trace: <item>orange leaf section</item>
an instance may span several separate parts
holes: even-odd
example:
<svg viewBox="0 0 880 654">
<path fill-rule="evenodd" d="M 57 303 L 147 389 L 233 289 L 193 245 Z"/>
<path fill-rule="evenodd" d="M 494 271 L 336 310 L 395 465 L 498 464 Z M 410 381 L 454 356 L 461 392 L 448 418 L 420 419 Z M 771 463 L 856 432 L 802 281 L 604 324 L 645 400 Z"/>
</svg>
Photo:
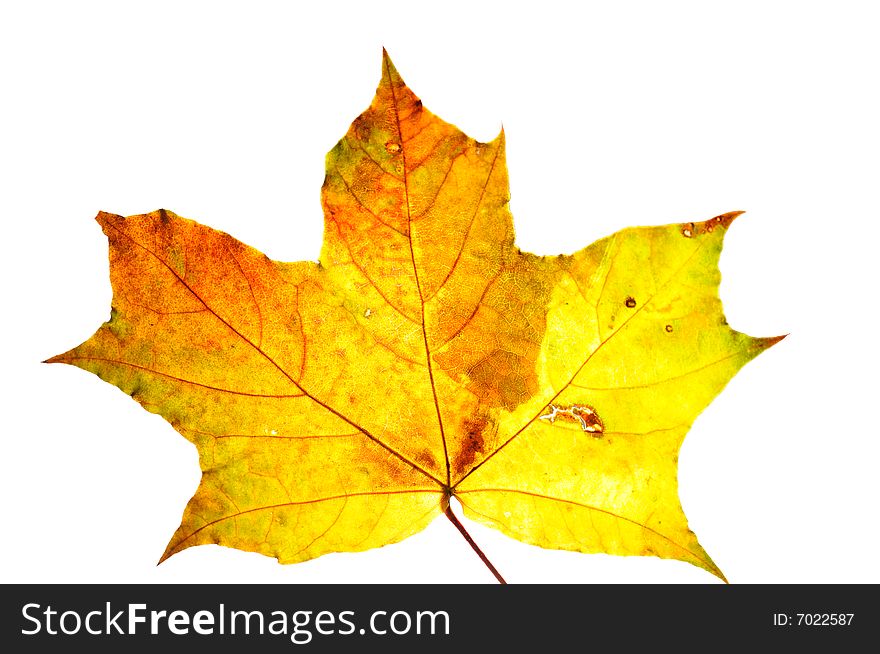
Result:
<svg viewBox="0 0 880 654">
<path fill-rule="evenodd" d="M 401 540 L 423 528 L 458 495 L 468 515 L 521 540 L 546 547 L 681 559 L 722 575 L 689 530 L 677 497 L 677 452 L 690 423 L 744 363 L 779 339 L 755 339 L 728 328 L 717 295 L 717 260 L 724 234 L 737 212 L 702 223 L 625 230 L 569 256 L 541 257 L 521 252 L 514 244 L 503 136 L 481 144 L 430 113 L 402 80 L 386 54 L 380 84 L 373 102 L 328 155 L 324 187 L 325 236 L 319 262 L 278 263 L 229 236 L 164 210 L 126 218 L 104 213 L 97 217 L 109 240 L 113 299 L 111 318 L 87 342 L 49 361 L 70 363 L 95 373 L 166 419 L 198 448 L 203 477 L 162 559 L 194 545 L 216 543 L 296 562 L 330 552 L 363 550 Z"/>
</svg>

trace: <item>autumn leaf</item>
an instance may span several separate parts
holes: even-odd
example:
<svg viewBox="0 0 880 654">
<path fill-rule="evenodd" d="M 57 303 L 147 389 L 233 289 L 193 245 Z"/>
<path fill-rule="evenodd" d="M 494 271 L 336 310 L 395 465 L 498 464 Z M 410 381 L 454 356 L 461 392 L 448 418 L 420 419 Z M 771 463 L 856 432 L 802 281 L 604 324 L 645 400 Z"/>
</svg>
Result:
<svg viewBox="0 0 880 654">
<path fill-rule="evenodd" d="M 319 262 L 279 263 L 221 232 L 163 210 L 127 217 L 100 212 L 97 219 L 109 239 L 113 299 L 110 319 L 85 343 L 48 361 L 68 363 L 95 373 L 167 420 L 198 449 L 203 478 L 161 560 L 193 546 L 213 543 L 261 553 L 290 564 L 332 552 L 365 550 L 406 539 L 444 512 L 479 551 L 449 507 L 450 496 L 458 497 L 466 516 L 519 540 L 547 548 L 679 559 L 724 577 L 689 529 L 677 495 L 677 456 L 688 427 L 741 366 L 781 338 L 754 338 L 730 329 L 721 311 L 718 264 L 724 234 L 739 211 L 701 222 L 624 229 L 571 255 L 541 257 L 520 251 L 514 244 L 503 133 L 490 143 L 478 143 L 425 109 L 384 55 L 382 78 L 373 102 L 327 156 L 324 187 L 325 235 Z"/>
</svg>

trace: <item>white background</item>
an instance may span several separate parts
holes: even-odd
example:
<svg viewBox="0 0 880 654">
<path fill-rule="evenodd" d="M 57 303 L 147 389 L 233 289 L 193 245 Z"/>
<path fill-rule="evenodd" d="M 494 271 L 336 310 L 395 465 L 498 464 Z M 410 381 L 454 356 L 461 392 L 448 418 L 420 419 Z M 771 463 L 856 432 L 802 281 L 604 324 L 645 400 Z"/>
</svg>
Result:
<svg viewBox="0 0 880 654">
<path fill-rule="evenodd" d="M 37 363 L 84 341 L 110 314 L 106 240 L 93 218 L 99 210 L 128 215 L 164 207 L 229 233 L 279 260 L 317 259 L 323 223 L 319 199 L 324 156 L 370 101 L 379 79 L 382 45 L 426 107 L 480 140 L 493 139 L 504 121 L 518 243 L 538 253 L 570 252 L 625 226 L 699 220 L 730 210 L 749 210 L 731 229 L 722 257 L 722 297 L 731 326 L 754 335 L 791 335 L 744 369 L 697 421 L 684 443 L 680 462 L 681 498 L 692 528 L 731 582 L 880 582 L 878 566 L 877 281 L 880 162 L 879 15 L 870 3 L 752 2 L 721 3 L 490 3 L 444 2 L 281 3 L 4 3 L 0 15 L 0 211 L 2 215 L 2 440 L 0 578 L 3 582 L 488 582 L 493 579 L 451 525 L 442 518 L 406 542 L 364 553 L 331 555 L 287 567 L 259 555 L 213 546 L 192 548 L 155 566 L 199 478 L 196 451 L 166 423 L 99 379 L 73 367 Z M 545 551 L 468 522 L 472 535 L 510 582 L 716 582 L 713 576 L 681 562 Z"/>
</svg>

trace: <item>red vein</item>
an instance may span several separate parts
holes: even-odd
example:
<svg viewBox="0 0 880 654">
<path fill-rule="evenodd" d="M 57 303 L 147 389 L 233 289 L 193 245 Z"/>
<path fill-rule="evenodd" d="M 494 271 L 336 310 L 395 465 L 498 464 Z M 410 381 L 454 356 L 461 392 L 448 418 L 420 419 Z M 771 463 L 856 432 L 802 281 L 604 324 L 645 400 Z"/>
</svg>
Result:
<svg viewBox="0 0 880 654">
<path fill-rule="evenodd" d="M 385 343 L 377 337 L 374 333 L 364 327 L 363 330 L 373 341 L 373 342 L 389 351 L 398 359 L 416 366 L 422 366 L 423 363 L 414 360 L 392 348 L 391 346 Z"/>
<path fill-rule="evenodd" d="M 642 432 L 620 431 L 607 431 L 603 434 L 607 436 L 613 435 L 626 436 L 648 436 L 657 433 L 675 431 L 690 427 L 689 423 L 688 424 L 676 425 L 669 427 L 653 429 L 648 431 Z"/>
<path fill-rule="evenodd" d="M 437 188 L 435 193 L 430 202 L 427 203 L 423 209 L 418 215 L 420 218 L 426 215 L 434 206 L 452 170 L 457 159 L 461 157 L 464 153 L 463 151 L 451 159 L 447 170 Z"/>
<path fill-rule="evenodd" d="M 419 136 L 423 132 L 430 127 L 434 126 L 434 122 L 430 120 L 426 120 L 422 126 L 414 132 L 409 135 L 406 139 L 401 138 L 401 145 L 407 144 Z"/>
<path fill-rule="evenodd" d="M 302 393 L 291 395 L 250 393 L 216 387 L 182 378 L 128 362 L 124 361 L 106 358 L 87 356 L 74 356 L 70 357 L 56 357 L 48 361 L 53 362 L 64 362 L 77 360 L 98 361 L 135 368 L 154 375 L 165 377 L 177 382 L 193 385 L 219 392 L 251 397 L 284 399 L 306 397 L 306 393 Z"/>
<path fill-rule="evenodd" d="M 295 557 L 302 552 L 307 550 L 318 541 L 324 537 L 329 531 L 335 527 L 345 510 L 348 503 L 349 495 L 344 495 L 343 503 L 332 522 L 320 533 L 315 536 L 308 544 L 293 553 L 292 557 Z"/>
<path fill-rule="evenodd" d="M 268 527 L 264 535 L 262 543 L 264 544 L 268 544 L 268 540 L 271 530 L 274 525 L 274 521 L 275 515 L 274 516 L 274 509 L 269 519 L 268 523 Z"/>
<path fill-rule="evenodd" d="M 359 150 L 374 164 L 385 174 L 399 181 L 404 181 L 392 172 L 387 170 L 364 148 L 360 139 L 350 139 L 346 137 L 343 142 L 352 150 L 354 150 L 349 141 L 353 141 L 357 146 L 357 150 Z"/>
<path fill-rule="evenodd" d="M 386 496 L 386 500 L 383 507 L 372 526 L 365 536 L 350 549 L 355 550 L 370 538 L 374 534 L 376 529 L 383 519 L 390 504 L 390 500 Z"/>
<path fill-rule="evenodd" d="M 403 162 L 403 179 L 404 185 L 411 259 L 420 303 L 422 333 L 425 349 L 429 377 L 443 446 L 446 469 L 446 486 L 450 486 L 451 480 L 450 462 L 442 417 L 433 374 L 433 367 L 427 334 L 425 316 L 425 302 L 422 290 L 415 258 L 412 229 L 412 217 L 410 211 L 410 203 L 407 171 L 406 148 L 401 144 L 401 154 Z M 400 122 L 400 115 L 393 81 L 388 60 L 386 57 L 384 64 L 389 81 L 389 86 L 391 91 L 398 137 L 402 143 L 403 137 Z"/>
<path fill-rule="evenodd" d="M 745 349 L 737 351 L 720 359 L 680 374 L 645 384 L 611 387 L 589 387 L 576 384 L 572 382 L 571 386 L 582 390 L 599 391 L 628 390 L 647 388 L 658 385 L 681 379 L 709 368 L 724 362 L 730 359 L 750 352 L 754 348 L 750 347 Z"/>
<path fill-rule="evenodd" d="M 304 323 L 300 309 L 300 289 L 298 284 L 294 286 L 296 292 L 295 295 L 295 310 L 297 317 L 297 323 L 299 330 L 302 344 L 301 359 L 299 369 L 299 378 L 304 378 L 308 349 Z"/>
<path fill-rule="evenodd" d="M 597 295 L 595 305 L 595 309 L 597 320 L 597 327 L 600 322 L 598 308 L 604 295 L 607 284 L 610 277 L 614 262 L 613 257 L 603 279 L 602 287 Z M 603 254 L 603 259 L 600 265 L 604 262 L 606 256 L 611 256 L 610 253 L 611 249 L 617 242 L 617 235 L 614 235 L 609 242 L 608 246 Z"/>
<path fill-rule="evenodd" d="M 180 540 L 160 559 L 160 563 L 173 554 L 183 543 L 192 538 L 202 531 L 226 520 L 233 519 L 254 512 L 314 504 L 329 501 L 354 497 L 382 495 L 392 495 L 426 493 L 440 493 L 439 489 L 408 489 L 404 490 L 359 492 L 284 503 L 254 508 L 241 511 L 209 521 Z"/>
<path fill-rule="evenodd" d="M 418 325 L 418 321 L 411 317 L 400 308 L 390 301 L 390 300 L 379 287 L 377 283 L 373 280 L 362 266 L 356 261 L 349 242 L 342 234 L 338 225 L 336 225 L 337 231 L 348 252 L 350 259 L 350 264 L 355 267 L 374 289 L 386 304 L 404 318 L 413 324 Z"/>
<path fill-rule="evenodd" d="M 231 257 L 242 276 L 245 280 L 248 286 L 252 300 L 257 311 L 259 326 L 259 336 L 258 347 L 262 348 L 263 334 L 263 320 L 262 313 L 250 280 L 248 276 L 244 271 L 234 253 L 229 248 L 227 244 L 223 241 L 224 248 Z"/>
<path fill-rule="evenodd" d="M 484 492 L 493 492 L 518 494 L 540 499 L 568 504 L 592 511 L 604 514 L 616 519 L 630 523 L 654 534 L 688 553 L 702 562 L 708 567 L 714 570 L 718 570 L 712 561 L 706 559 L 662 533 L 638 521 L 615 513 L 611 511 L 583 503 L 533 492 L 507 488 L 482 488 L 455 492 L 456 496 L 473 493 Z"/>
<path fill-rule="evenodd" d="M 453 489 L 502 450 L 537 419 L 544 410 L 545 406 L 553 403 L 572 383 L 593 358 L 607 343 L 624 329 L 645 307 L 649 306 L 651 302 L 690 262 L 702 248 L 705 243 L 700 243 L 682 264 L 669 277 L 664 284 L 626 319 L 617 330 L 608 335 L 586 358 L 569 379 L 556 394 L 543 404 L 542 409 L 538 412 L 517 431 L 503 443 L 474 466 L 453 485 Z"/>
<path fill-rule="evenodd" d="M 440 292 L 452 275 L 461 259 L 466 244 L 483 200 L 484 195 L 492 176 L 501 147 L 496 147 L 495 153 L 485 182 L 481 191 L 463 238 L 459 249 L 455 259 L 445 277 L 428 300 L 432 299 L 436 294 Z"/>
<path fill-rule="evenodd" d="M 348 438 L 363 436 L 361 432 L 354 432 L 356 433 L 344 434 L 310 435 L 299 435 L 293 436 L 273 435 L 269 434 L 265 435 L 255 434 L 228 434 L 218 435 L 208 434 L 217 439 L 235 438 L 248 439 L 257 439 L 261 438 L 277 440 L 304 440 Z M 201 434 L 206 432 L 197 432 Z"/>
<path fill-rule="evenodd" d="M 159 310 L 143 304 L 133 301 L 129 298 L 125 296 L 124 302 L 143 309 L 161 316 L 182 315 L 194 314 L 199 313 L 203 313 L 207 311 L 204 307 L 201 309 L 188 310 L 166 311 Z"/>
<path fill-rule="evenodd" d="M 472 312 L 456 331 L 444 341 L 440 348 L 442 348 L 460 334 L 465 328 L 474 318 L 481 307 L 483 306 L 482 303 L 490 289 L 500 277 L 505 270 L 505 268 L 501 268 L 496 274 L 486 285 Z"/>
<path fill-rule="evenodd" d="M 427 160 L 434 156 L 437 150 L 449 140 L 450 140 L 448 136 L 446 139 L 442 138 L 437 139 L 430 148 L 425 156 L 419 161 L 411 165 L 413 170 L 419 168 L 425 164 Z M 401 133 L 401 144 L 404 141 Z M 465 137 L 463 134 L 457 138 Z"/>
<path fill-rule="evenodd" d="M 348 192 L 361 208 L 368 212 L 373 219 L 378 223 L 406 238 L 408 237 L 406 233 L 380 219 L 377 214 L 367 207 L 363 201 L 353 190 L 342 174 L 337 166 L 335 169 L 339 178 L 342 182 Z"/>
<path fill-rule="evenodd" d="M 152 256 L 170 271 L 173 276 L 221 322 L 240 338 L 252 347 L 263 357 L 286 377 L 305 395 L 311 399 L 317 404 L 361 432 L 372 441 L 399 459 L 439 484 L 443 485 L 442 481 L 423 468 L 383 442 L 375 436 L 349 418 L 311 394 L 304 388 L 272 358 L 213 310 L 180 276 L 172 267 L 154 252 L 139 243 L 129 235 L 111 222 L 105 221 L 108 225 Z"/>
</svg>

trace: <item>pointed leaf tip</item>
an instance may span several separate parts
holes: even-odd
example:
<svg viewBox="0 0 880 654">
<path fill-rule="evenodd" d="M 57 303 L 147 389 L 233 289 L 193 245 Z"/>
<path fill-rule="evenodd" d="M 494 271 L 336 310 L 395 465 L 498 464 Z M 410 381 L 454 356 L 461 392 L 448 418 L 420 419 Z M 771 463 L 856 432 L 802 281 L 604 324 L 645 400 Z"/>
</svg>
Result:
<svg viewBox="0 0 880 654">
<path fill-rule="evenodd" d="M 706 222 L 706 224 L 716 224 L 726 229 L 732 224 L 735 219 L 745 213 L 745 211 L 739 210 L 725 213 L 717 216 Z"/>
<path fill-rule="evenodd" d="M 389 55 L 386 49 L 383 46 L 382 71 L 382 79 L 380 85 L 393 84 L 397 86 L 403 86 L 405 85 L 401 77 Z"/>
<path fill-rule="evenodd" d="M 787 334 L 770 337 L 755 337 L 750 348 L 756 355 L 765 351 L 781 341 L 789 335 Z"/>
<path fill-rule="evenodd" d="M 157 567 L 161 565 L 173 555 L 171 544 L 169 543 L 162 555 L 156 564 Z"/>
<path fill-rule="evenodd" d="M 770 337 L 766 337 L 760 340 L 763 348 L 766 349 L 778 343 L 787 337 L 790 334 L 784 334 L 778 336 Z"/>
</svg>

